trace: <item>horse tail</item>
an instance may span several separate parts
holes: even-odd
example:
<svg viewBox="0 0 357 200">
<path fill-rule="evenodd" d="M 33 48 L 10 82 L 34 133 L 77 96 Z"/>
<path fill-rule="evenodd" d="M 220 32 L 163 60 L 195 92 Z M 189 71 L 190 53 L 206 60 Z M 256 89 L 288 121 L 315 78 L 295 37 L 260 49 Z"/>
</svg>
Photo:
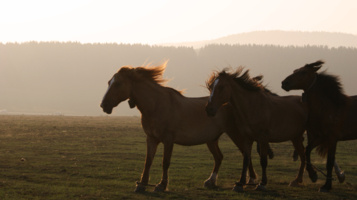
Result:
<svg viewBox="0 0 357 200">
<path fill-rule="evenodd" d="M 328 149 L 326 145 L 322 144 L 321 143 L 318 147 L 317 145 L 316 151 L 320 157 L 321 156 L 323 158 L 325 158 L 328 153 Z"/>
</svg>

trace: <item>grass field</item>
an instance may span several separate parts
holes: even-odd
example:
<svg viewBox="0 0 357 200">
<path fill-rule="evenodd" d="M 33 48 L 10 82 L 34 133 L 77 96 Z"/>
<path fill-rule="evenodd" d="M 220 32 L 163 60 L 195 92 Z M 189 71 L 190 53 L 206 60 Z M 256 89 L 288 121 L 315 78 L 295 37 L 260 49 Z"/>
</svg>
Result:
<svg viewBox="0 0 357 200">
<path fill-rule="evenodd" d="M 259 192 L 247 187 L 243 193 L 231 192 L 234 183 L 239 179 L 242 166 L 242 157 L 240 153 L 226 135 L 221 136 L 220 145 L 224 158 L 218 177 L 218 189 L 203 189 L 203 183 L 210 175 L 214 163 L 213 158 L 205 145 L 188 147 L 175 145 L 169 173 L 170 178 L 169 191 L 162 193 L 154 193 L 152 187 L 147 188 L 147 192 L 140 194 L 134 193 L 135 181 L 139 181 L 143 169 L 146 151 L 145 134 L 140 126 L 140 117 L 87 117 L 6 115 L 0 117 L 0 199 L 285 199 L 357 199 L 357 191 L 353 185 L 357 185 L 357 162 L 355 154 L 357 150 L 357 141 L 339 142 L 336 156 L 339 164 L 346 174 L 346 182 L 342 184 L 333 181 L 333 190 L 328 194 L 317 193 L 318 189 L 326 181 L 320 173 L 317 183 L 311 183 L 306 172 L 304 176 L 305 187 L 300 188 L 289 188 L 287 184 L 294 179 L 297 174 L 299 162 L 292 162 L 293 148 L 291 142 L 276 144 L 271 144 L 275 154 L 274 160 L 268 160 L 268 183 L 266 192 Z M 161 178 L 162 143 L 160 144 L 151 171 L 150 184 L 157 184 Z M 320 158 L 313 153 L 312 160 L 314 164 L 325 171 L 325 159 Z M 261 170 L 257 153 L 253 150 L 253 162 L 257 174 L 261 177 Z"/>
</svg>

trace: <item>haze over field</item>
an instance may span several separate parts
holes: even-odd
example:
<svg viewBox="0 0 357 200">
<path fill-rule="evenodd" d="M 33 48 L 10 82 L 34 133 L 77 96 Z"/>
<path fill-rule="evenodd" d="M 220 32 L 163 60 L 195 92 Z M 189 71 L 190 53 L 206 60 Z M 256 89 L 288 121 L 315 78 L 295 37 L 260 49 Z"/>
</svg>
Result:
<svg viewBox="0 0 357 200">
<path fill-rule="evenodd" d="M 139 66 L 146 63 L 156 64 L 169 59 L 164 78 L 172 79 L 167 85 L 176 89 L 186 89 L 186 96 L 195 97 L 208 95 L 208 91 L 202 86 L 212 70 L 221 69 L 229 65 L 235 67 L 242 65 L 250 69 L 252 76 L 264 74 L 264 82 L 272 90 L 281 95 L 287 95 L 280 87 L 281 81 L 296 68 L 308 63 L 321 59 L 326 61 L 325 69 L 340 76 L 348 94 L 357 94 L 355 83 L 357 60 L 357 28 L 355 21 L 357 17 L 357 1 L 262 1 L 158 1 L 32 1 L 0 2 L 0 29 L 0 111 L 6 110 L 10 114 L 32 113 L 49 114 L 60 112 L 66 115 L 105 115 L 98 106 L 107 88 L 107 82 L 116 71 L 123 65 Z M 118 108 L 114 109 L 113 115 L 140 115 L 136 109 L 129 110 L 127 103 L 123 102 Z"/>
</svg>

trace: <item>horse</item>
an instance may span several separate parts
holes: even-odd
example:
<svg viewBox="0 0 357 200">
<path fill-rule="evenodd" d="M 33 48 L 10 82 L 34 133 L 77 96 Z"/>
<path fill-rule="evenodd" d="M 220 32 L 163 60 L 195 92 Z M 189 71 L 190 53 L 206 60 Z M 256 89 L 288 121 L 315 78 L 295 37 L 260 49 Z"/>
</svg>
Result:
<svg viewBox="0 0 357 200">
<path fill-rule="evenodd" d="M 290 75 L 282 81 L 282 87 L 285 91 L 296 90 L 303 90 L 302 101 L 307 103 L 308 109 L 307 131 L 308 139 L 308 144 L 306 148 L 306 156 L 307 164 L 306 168 L 309 169 L 313 167 L 310 161 L 310 155 L 312 150 L 316 147 L 320 156 L 325 157 L 327 153 L 326 170 L 327 168 L 327 175 L 325 184 L 319 189 L 319 192 L 329 192 L 332 188 L 332 169 L 335 165 L 335 172 L 336 170 L 335 154 L 338 141 L 354 140 L 357 139 L 357 96 L 347 96 L 344 92 L 338 76 L 330 75 L 325 72 L 317 73 L 324 63 L 325 62 L 320 60 L 313 63 L 307 64 L 302 67 L 297 69 Z"/>
<path fill-rule="evenodd" d="M 159 184 L 156 185 L 154 191 L 160 192 L 167 190 L 168 184 L 168 170 L 173 149 L 174 144 L 185 145 L 189 146 L 192 145 L 207 144 L 208 148 L 213 155 L 215 162 L 213 170 L 210 177 L 204 183 L 205 187 L 215 187 L 219 168 L 221 164 L 223 157 L 218 145 L 218 140 L 225 131 L 242 153 L 243 147 L 241 136 L 236 127 L 231 105 L 225 105 L 217 114 L 215 118 L 208 118 L 204 110 L 208 97 L 190 98 L 183 96 L 181 92 L 169 87 L 163 85 L 167 81 L 161 77 L 166 67 L 166 62 L 156 66 L 143 66 L 135 68 L 131 66 L 123 66 L 112 77 L 108 83 L 108 88 L 104 96 L 100 105 L 105 113 L 111 114 L 114 107 L 125 100 L 129 99 L 129 107 L 136 108 L 141 112 L 141 123 L 146 136 L 147 150 L 144 168 L 140 182 L 137 182 L 135 192 L 143 192 L 149 184 L 149 172 L 159 143 L 163 143 L 164 147 L 163 160 L 162 164 L 163 170 L 162 178 Z M 249 164 L 249 182 L 252 183 L 258 177 L 254 171 L 251 161 Z"/>
<path fill-rule="evenodd" d="M 305 131 L 305 125 L 307 117 L 307 109 L 300 101 L 300 97 L 296 96 L 287 96 L 281 97 L 273 93 L 263 86 L 261 80 L 250 78 L 249 70 L 243 71 L 244 67 L 239 67 L 235 70 L 229 68 L 225 68 L 220 72 L 214 71 L 206 82 L 206 85 L 210 92 L 210 96 L 205 109 L 208 116 L 214 116 L 228 103 L 233 105 L 237 127 L 243 138 L 244 148 L 243 170 L 239 182 L 236 182 L 233 190 L 238 192 L 243 190 L 243 187 L 246 183 L 246 173 L 247 167 L 251 160 L 251 150 L 253 141 L 259 142 L 260 146 L 260 161 L 262 169 L 262 180 L 255 190 L 266 190 L 266 185 L 268 181 L 266 173 L 268 144 L 270 142 L 276 143 L 291 140 L 300 158 L 300 168 L 297 177 L 288 186 L 297 187 L 303 185 L 303 174 L 305 166 L 305 158 L 303 142 L 303 134 Z"/>
</svg>

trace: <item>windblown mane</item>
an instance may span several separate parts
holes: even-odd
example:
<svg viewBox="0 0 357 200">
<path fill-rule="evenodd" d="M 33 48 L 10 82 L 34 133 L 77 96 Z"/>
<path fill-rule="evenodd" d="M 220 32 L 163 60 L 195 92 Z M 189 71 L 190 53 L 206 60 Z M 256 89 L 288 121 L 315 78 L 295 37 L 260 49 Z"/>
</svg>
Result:
<svg viewBox="0 0 357 200">
<path fill-rule="evenodd" d="M 162 76 L 166 68 L 166 66 L 167 62 L 165 62 L 161 64 L 156 66 L 149 65 L 137 67 L 135 68 L 129 65 L 127 66 L 122 67 L 118 72 L 119 73 L 128 74 L 130 78 L 138 81 L 141 79 L 146 79 L 154 82 L 159 84 L 163 86 L 168 80 L 162 78 Z"/>
<path fill-rule="evenodd" d="M 129 77 L 133 80 L 138 81 L 140 81 L 144 79 L 147 80 L 152 81 L 168 89 L 171 89 L 178 93 L 182 95 L 183 91 L 179 91 L 169 87 L 165 87 L 165 82 L 166 84 L 169 80 L 163 78 L 162 76 L 166 68 L 167 62 L 168 61 L 166 61 L 161 64 L 154 66 L 149 64 L 145 66 L 135 67 L 135 68 L 129 65 L 128 66 L 124 66 L 117 72 L 123 74 Z"/>
<path fill-rule="evenodd" d="M 221 71 L 220 72 L 216 71 L 213 72 L 206 82 L 206 86 L 211 92 L 214 81 L 219 77 L 230 78 L 231 78 L 235 80 L 235 82 L 244 88 L 251 91 L 257 91 L 262 90 L 260 91 L 265 91 L 273 95 L 278 96 L 277 94 L 273 93 L 268 89 L 264 86 L 262 84 L 262 80 L 263 76 L 262 75 L 255 77 L 251 78 L 249 74 L 249 69 L 243 72 L 244 67 L 239 66 L 236 70 L 233 70 L 230 66 L 229 68 L 225 68 Z"/>
<path fill-rule="evenodd" d="M 332 102 L 332 103 L 337 109 L 341 109 L 345 106 L 347 102 L 346 101 L 347 97 L 344 93 L 343 89 L 338 76 L 336 76 L 328 74 L 327 75 L 325 71 L 324 72 L 317 74 L 317 82 L 316 80 L 317 93 L 323 96 Z M 326 142 L 320 145 L 316 148 L 316 152 L 322 157 L 325 158 L 328 153 L 328 144 Z M 326 136 L 321 136 L 324 137 Z"/>
<path fill-rule="evenodd" d="M 346 97 L 347 97 L 344 93 L 341 82 L 340 81 L 338 76 L 336 76 L 328 74 L 324 71 L 324 72 L 318 74 L 317 77 L 316 85 L 318 89 L 317 90 L 319 93 L 327 98 L 338 108 L 339 108 L 343 107 L 346 103 Z"/>
</svg>

